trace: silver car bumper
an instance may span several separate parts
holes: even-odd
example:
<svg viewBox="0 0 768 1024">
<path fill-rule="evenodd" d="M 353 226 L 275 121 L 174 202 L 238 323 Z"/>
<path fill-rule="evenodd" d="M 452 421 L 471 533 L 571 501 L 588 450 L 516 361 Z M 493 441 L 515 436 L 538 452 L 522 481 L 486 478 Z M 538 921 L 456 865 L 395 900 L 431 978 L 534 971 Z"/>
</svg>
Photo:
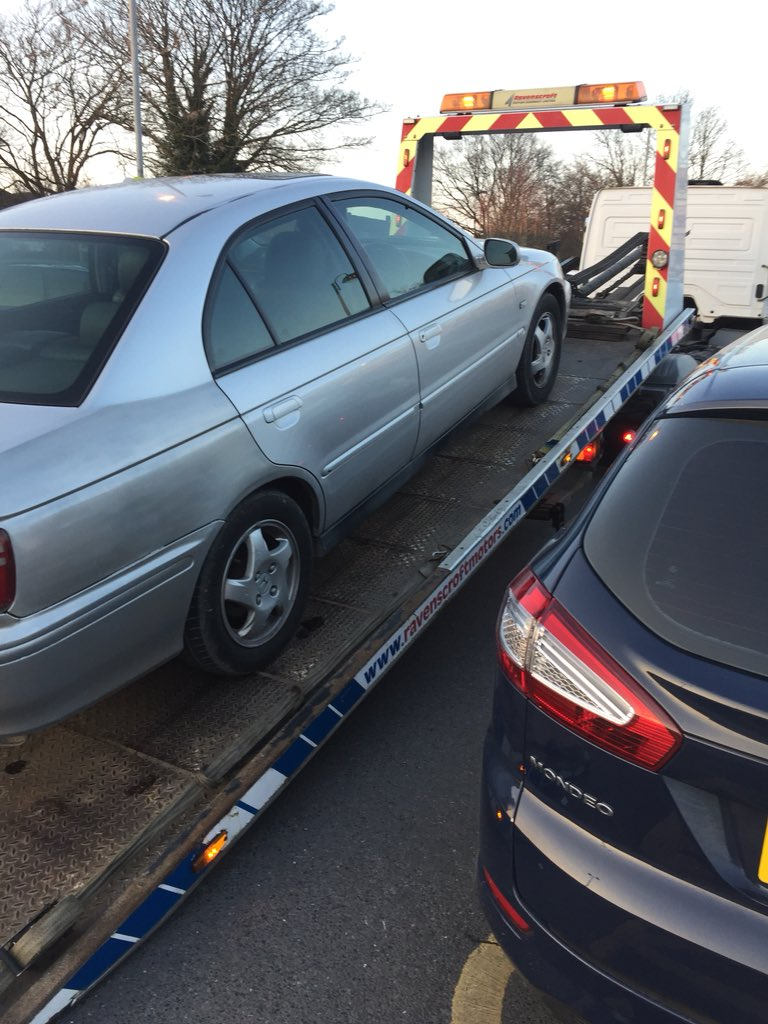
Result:
<svg viewBox="0 0 768 1024">
<path fill-rule="evenodd" d="M 53 607 L 20 619 L 9 614 L 0 615 L 0 737 L 23 733 L 53 723 L 95 701 L 178 653 L 182 649 L 184 624 L 197 577 L 212 540 L 221 524 L 214 522 L 93 587 Z"/>
</svg>

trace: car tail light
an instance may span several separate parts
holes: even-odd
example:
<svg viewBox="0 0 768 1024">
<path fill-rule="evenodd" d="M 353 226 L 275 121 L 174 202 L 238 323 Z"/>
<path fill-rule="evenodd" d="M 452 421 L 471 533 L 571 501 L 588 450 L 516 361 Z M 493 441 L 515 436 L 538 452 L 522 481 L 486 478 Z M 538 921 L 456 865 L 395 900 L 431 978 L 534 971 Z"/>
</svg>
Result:
<svg viewBox="0 0 768 1024">
<path fill-rule="evenodd" d="M 618 756 L 648 769 L 657 770 L 676 752 L 682 740 L 681 732 L 672 719 L 642 688 L 569 614 L 548 592 L 530 570 L 525 570 L 510 585 L 499 623 L 499 658 L 505 674 L 532 702 L 570 729 Z"/>
<path fill-rule="evenodd" d="M 15 565 L 10 539 L 5 531 L 0 528 L 0 613 L 7 611 L 14 599 L 16 586 Z"/>
</svg>

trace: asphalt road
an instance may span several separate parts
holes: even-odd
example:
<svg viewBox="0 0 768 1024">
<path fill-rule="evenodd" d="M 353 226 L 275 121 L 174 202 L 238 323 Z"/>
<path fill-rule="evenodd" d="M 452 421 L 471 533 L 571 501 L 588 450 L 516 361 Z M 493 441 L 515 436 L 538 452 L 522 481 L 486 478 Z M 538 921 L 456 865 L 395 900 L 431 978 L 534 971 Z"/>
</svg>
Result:
<svg viewBox="0 0 768 1024">
<path fill-rule="evenodd" d="M 171 919 L 98 988 L 60 1018 L 72 1024 L 124 1024 L 218 1020 L 280 1024 L 346 1024 L 414 1022 L 421 1024 L 552 1024 L 553 1020 L 489 939 L 491 933 L 474 895 L 481 744 L 488 720 L 495 661 L 494 625 L 506 583 L 552 533 L 548 523 L 524 521 L 351 717 Z"/>
</svg>

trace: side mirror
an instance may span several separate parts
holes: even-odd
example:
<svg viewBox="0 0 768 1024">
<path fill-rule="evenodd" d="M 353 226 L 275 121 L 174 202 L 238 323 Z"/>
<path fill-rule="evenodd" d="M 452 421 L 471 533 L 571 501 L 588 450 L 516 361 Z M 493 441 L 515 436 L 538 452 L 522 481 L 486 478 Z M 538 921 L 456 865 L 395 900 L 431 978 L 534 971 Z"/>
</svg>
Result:
<svg viewBox="0 0 768 1024">
<path fill-rule="evenodd" d="M 489 266 L 498 267 L 511 267 L 520 262 L 520 250 L 516 243 L 509 240 L 498 238 L 489 238 L 484 241 L 484 256 Z"/>
</svg>

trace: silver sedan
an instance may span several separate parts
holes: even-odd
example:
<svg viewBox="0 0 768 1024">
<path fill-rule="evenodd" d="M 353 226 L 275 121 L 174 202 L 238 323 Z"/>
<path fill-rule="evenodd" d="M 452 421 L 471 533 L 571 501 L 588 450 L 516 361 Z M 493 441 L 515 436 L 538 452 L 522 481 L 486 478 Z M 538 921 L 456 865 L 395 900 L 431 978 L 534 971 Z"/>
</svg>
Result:
<svg viewBox="0 0 768 1024">
<path fill-rule="evenodd" d="M 496 238 L 479 244 L 435 212 L 391 189 L 341 178 L 307 175 L 160 179 L 64 194 L 13 207 L 0 215 L 0 735 L 24 734 L 67 716 L 184 650 L 201 668 L 217 673 L 247 674 L 266 664 L 289 641 L 300 621 L 313 557 L 336 541 L 354 519 L 397 487 L 431 448 L 464 418 L 511 393 L 528 405 L 546 400 L 555 381 L 570 293 L 555 257 Z"/>
</svg>

